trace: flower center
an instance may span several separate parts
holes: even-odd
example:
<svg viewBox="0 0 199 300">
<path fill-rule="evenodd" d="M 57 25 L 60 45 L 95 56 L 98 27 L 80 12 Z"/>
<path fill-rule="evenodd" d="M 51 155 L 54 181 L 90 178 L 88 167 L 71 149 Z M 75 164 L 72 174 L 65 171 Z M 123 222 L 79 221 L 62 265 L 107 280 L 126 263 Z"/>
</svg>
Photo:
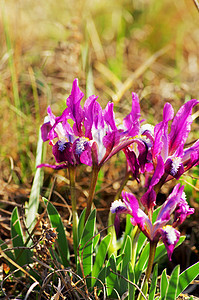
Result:
<svg viewBox="0 0 199 300">
<path fill-rule="evenodd" d="M 171 226 L 169 225 L 167 225 L 163 227 L 163 229 L 166 233 L 166 237 L 168 241 L 168 242 L 170 245 L 175 243 L 176 241 L 176 237 L 177 239 L 175 229 Z"/>
</svg>

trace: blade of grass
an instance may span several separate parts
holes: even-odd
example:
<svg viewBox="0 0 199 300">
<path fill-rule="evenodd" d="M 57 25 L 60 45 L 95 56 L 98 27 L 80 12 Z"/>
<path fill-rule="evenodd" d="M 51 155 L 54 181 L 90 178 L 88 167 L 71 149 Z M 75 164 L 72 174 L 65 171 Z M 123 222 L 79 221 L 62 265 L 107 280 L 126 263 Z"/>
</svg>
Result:
<svg viewBox="0 0 199 300">
<path fill-rule="evenodd" d="M 178 286 L 179 279 L 180 265 L 179 265 L 177 266 L 176 266 L 171 275 L 169 282 L 168 288 L 166 294 L 166 300 L 169 300 L 176 299 L 177 290 Z"/>
<path fill-rule="evenodd" d="M 1 4 L 1 8 L 3 24 L 4 32 L 6 40 L 7 52 L 8 50 L 9 57 L 8 59 L 11 76 L 12 86 L 13 90 L 14 102 L 17 109 L 20 110 L 21 106 L 19 95 L 18 86 L 17 74 L 15 66 L 13 53 L 13 49 L 10 37 L 9 28 L 9 26 L 6 12 L 5 1 L 2 1 Z M 17 121 L 20 122 L 20 121 L 19 117 Z"/>
<path fill-rule="evenodd" d="M 94 82 L 92 68 L 90 67 L 88 71 L 87 79 L 86 84 L 86 97 L 88 98 L 90 96 L 95 94 L 95 91 Z"/>
<path fill-rule="evenodd" d="M 129 76 L 120 88 L 116 93 L 113 98 L 113 102 L 116 103 L 118 103 L 126 91 L 132 86 L 133 82 L 143 74 L 149 67 L 151 65 L 161 56 L 165 54 L 167 51 L 171 49 L 170 45 L 165 47 L 156 52 L 143 63 L 136 71 Z"/>
<path fill-rule="evenodd" d="M 184 271 L 179 275 L 179 280 L 177 292 L 177 297 L 182 293 L 191 282 L 193 280 L 199 275 L 199 262 L 196 263 Z"/>
<path fill-rule="evenodd" d="M 105 56 L 102 44 L 98 33 L 94 22 L 91 16 L 87 18 L 87 30 L 90 37 L 91 42 L 95 52 L 98 61 L 103 61 L 105 60 Z"/>
<path fill-rule="evenodd" d="M 95 65 L 95 69 L 99 72 L 105 77 L 115 86 L 118 91 L 119 91 L 120 87 L 122 87 L 122 83 L 119 79 L 110 69 L 100 62 L 96 62 Z"/>
<path fill-rule="evenodd" d="M 15 247 L 14 251 L 15 257 L 15 261 L 19 263 L 18 264 L 22 266 L 30 262 L 30 259 L 32 255 L 31 251 L 28 249 L 20 249 L 20 247 L 25 247 L 25 246 L 22 229 L 20 221 L 17 207 L 15 207 L 12 213 L 11 220 L 11 235 L 12 239 L 13 247 Z"/>
<path fill-rule="evenodd" d="M 85 277 L 91 275 L 93 266 L 93 252 L 94 236 L 96 217 L 96 210 L 94 209 L 90 214 L 86 222 L 79 245 L 79 257 L 80 261 L 77 266 L 78 273 L 80 276 L 81 272 L 81 266 L 83 266 L 83 272 Z M 91 288 L 91 278 L 87 278 L 87 286 Z"/>
<path fill-rule="evenodd" d="M 37 89 L 37 85 L 34 72 L 32 68 L 33 67 L 29 67 L 29 73 L 31 81 L 31 82 L 33 93 L 34 102 L 35 108 L 36 121 L 37 127 L 40 123 L 40 119 L 39 104 L 39 99 Z"/>
<path fill-rule="evenodd" d="M 31 232 L 34 227 L 36 223 L 36 216 L 38 211 L 39 203 L 40 190 L 42 186 L 43 182 L 43 173 L 44 173 L 42 168 L 37 168 L 35 174 L 29 200 L 28 207 L 26 213 L 26 221 L 27 227 Z M 38 140 L 36 155 L 36 166 L 42 163 L 43 157 L 45 151 L 43 151 L 43 142 L 41 136 L 41 131 L 39 131 L 39 135 Z"/>
<path fill-rule="evenodd" d="M 104 237 L 104 238 L 101 242 L 97 251 L 96 257 L 92 272 L 92 286 L 94 286 L 96 280 L 95 277 L 97 278 L 99 274 L 101 269 L 102 269 L 107 252 L 109 247 L 111 236 L 109 233 L 108 235 Z"/>
</svg>

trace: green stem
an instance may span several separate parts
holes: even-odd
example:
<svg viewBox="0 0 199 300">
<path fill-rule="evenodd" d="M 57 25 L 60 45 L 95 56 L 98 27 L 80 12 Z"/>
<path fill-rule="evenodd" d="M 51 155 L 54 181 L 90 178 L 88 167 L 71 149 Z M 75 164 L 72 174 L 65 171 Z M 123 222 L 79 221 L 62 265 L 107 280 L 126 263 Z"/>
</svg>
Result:
<svg viewBox="0 0 199 300">
<path fill-rule="evenodd" d="M 119 189 L 118 190 L 116 195 L 115 196 L 114 200 L 118 200 L 120 197 L 122 191 L 128 181 L 130 176 L 130 172 L 127 172 L 124 178 L 123 179 Z"/>
<path fill-rule="evenodd" d="M 85 218 L 85 224 L 87 220 L 89 215 L 90 215 L 92 204 L 94 196 L 96 185 L 98 177 L 98 175 L 100 168 L 98 165 L 94 164 L 93 165 L 92 169 L 91 182 L 90 187 L 89 194 L 87 202 L 87 206 Z"/>
<path fill-rule="evenodd" d="M 144 295 L 146 296 L 148 289 L 148 284 L 151 273 L 154 260 L 155 254 L 157 243 L 158 242 L 150 241 L 150 251 L 149 255 L 148 264 L 146 272 L 145 279 L 142 285 L 141 289 Z M 141 300 L 145 299 L 141 293 L 139 293 L 137 300 Z"/>
<path fill-rule="evenodd" d="M 154 243 L 154 241 L 150 241 L 150 250 L 148 262 L 148 266 L 147 267 L 145 281 L 147 280 L 148 282 L 151 274 L 151 273 L 154 260 L 156 249 L 157 244 L 156 240 Z"/>
<path fill-rule="evenodd" d="M 77 253 L 78 239 L 78 222 L 77 205 L 76 199 L 75 186 L 75 175 L 76 167 L 72 165 L 70 165 L 68 169 L 69 169 L 70 186 L 71 198 L 72 207 L 73 225 L 73 237 L 74 249 L 75 257 L 77 257 Z"/>
</svg>

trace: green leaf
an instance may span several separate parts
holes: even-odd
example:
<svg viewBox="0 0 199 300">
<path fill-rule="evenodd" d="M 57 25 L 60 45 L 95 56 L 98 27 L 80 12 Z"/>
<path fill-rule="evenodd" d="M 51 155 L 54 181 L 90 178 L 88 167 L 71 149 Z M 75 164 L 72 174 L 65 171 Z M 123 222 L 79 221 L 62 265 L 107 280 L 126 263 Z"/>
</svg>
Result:
<svg viewBox="0 0 199 300">
<path fill-rule="evenodd" d="M 199 262 L 198 262 L 193 265 L 180 274 L 179 279 L 179 281 L 177 291 L 177 297 L 182 293 L 191 282 L 193 280 L 199 275 Z"/>
<path fill-rule="evenodd" d="M 96 277 L 97 278 L 103 266 L 106 256 L 109 247 L 111 236 L 111 234 L 109 234 L 103 238 L 101 242 L 97 251 L 97 252 L 96 256 L 95 261 L 92 272 L 92 277 Z M 95 278 L 92 278 L 92 284 L 93 286 L 96 280 Z"/>
<path fill-rule="evenodd" d="M 56 241 L 57 243 L 58 249 L 61 259 L 62 263 L 65 267 L 69 266 L 69 259 L 70 255 L 69 250 L 68 243 L 65 232 L 64 226 L 62 222 L 61 217 L 58 212 L 57 210 L 52 203 L 48 202 L 49 201 L 45 198 L 43 198 L 44 202 L 47 206 L 47 210 L 48 214 L 51 224 L 52 227 L 55 228 L 58 234 L 58 237 Z"/>
<path fill-rule="evenodd" d="M 149 293 L 149 295 L 148 300 L 154 300 L 155 298 L 156 287 L 157 283 L 158 271 L 158 264 L 155 264 L 153 271 L 153 274 L 150 288 Z"/>
<path fill-rule="evenodd" d="M 11 237 L 12 239 L 13 247 L 25 247 L 24 241 L 21 224 L 19 218 L 18 210 L 17 207 L 15 207 L 12 213 L 11 220 Z M 15 262 L 21 266 L 22 266 L 30 262 L 32 260 L 30 260 L 32 255 L 31 251 L 28 249 L 14 249 L 15 258 Z"/>
<path fill-rule="evenodd" d="M 150 246 L 148 242 L 145 247 L 143 249 L 138 261 L 135 266 L 135 283 L 138 283 L 140 277 L 142 273 L 145 269 L 148 263 L 149 251 Z"/>
<path fill-rule="evenodd" d="M 83 234 L 82 235 L 79 246 L 79 254 L 80 260 L 83 266 L 84 274 L 84 276 L 91 276 L 92 272 L 93 262 L 93 249 L 94 237 L 93 239 L 95 228 L 96 214 L 96 210 L 94 209 L 89 216 L 84 228 Z M 88 287 L 91 287 L 91 278 L 87 278 L 87 283 Z M 78 273 L 80 276 L 81 272 L 81 270 L 79 262 L 77 266 Z"/>
<path fill-rule="evenodd" d="M 85 219 L 86 209 L 86 207 L 82 212 L 79 218 L 78 227 L 78 245 L 80 240 L 81 239 L 84 228 Z"/>
<path fill-rule="evenodd" d="M 166 300 L 171 300 L 176 299 L 177 290 L 179 278 L 180 266 L 178 266 L 180 265 L 176 266 L 172 273 L 170 278 L 168 287 L 165 297 Z"/>
<path fill-rule="evenodd" d="M 121 254 L 116 257 L 116 266 L 118 267 L 121 263 L 124 257 L 124 253 Z"/>
<path fill-rule="evenodd" d="M 160 291 L 160 300 L 164 300 L 165 298 L 166 293 L 168 288 L 168 281 L 166 271 L 166 269 L 164 269 L 161 276 Z"/>
<path fill-rule="evenodd" d="M 116 260 L 114 254 L 112 254 L 109 259 L 107 263 L 106 270 L 106 276 L 105 280 L 107 287 L 107 295 L 112 297 L 116 297 L 116 292 L 115 294 L 114 289 L 116 289 L 116 291 L 119 291 L 119 287 L 118 276 L 112 272 L 117 272 L 116 264 Z"/>
<path fill-rule="evenodd" d="M 32 186 L 29 200 L 28 207 L 26 211 L 26 223 L 27 227 L 29 230 L 30 233 L 34 227 L 36 223 L 36 216 L 38 211 L 39 203 L 40 190 L 43 183 L 43 172 L 44 174 L 43 168 L 36 168 L 35 174 Z M 37 145 L 36 160 L 36 166 L 42 163 L 43 153 L 43 141 L 41 137 L 41 129 L 39 132 L 39 136 Z M 31 239 L 29 244 L 30 245 L 31 243 Z"/>
<path fill-rule="evenodd" d="M 99 242 L 100 238 L 100 234 L 98 234 L 94 236 L 93 239 L 93 249 L 95 250 Z"/>
<path fill-rule="evenodd" d="M 128 276 L 129 262 L 131 261 L 132 251 L 132 245 L 131 238 L 128 236 L 127 235 L 126 242 L 123 253 L 124 253 L 124 257 L 121 264 L 121 270 L 120 268 L 121 275 L 125 278 L 129 277 Z M 128 282 L 124 279 L 121 277 L 119 281 L 120 285 L 120 289 L 119 290 L 121 294 L 125 293 L 127 291 L 128 287 Z"/>
<path fill-rule="evenodd" d="M 125 232 L 123 237 L 123 241 L 120 251 L 120 253 L 123 253 L 125 245 L 126 245 L 126 242 L 127 236 L 131 236 L 132 231 L 134 228 L 134 227 L 131 222 L 130 220 L 132 217 L 131 215 L 127 214 L 126 217 L 126 221 Z"/>
<path fill-rule="evenodd" d="M 135 281 L 135 276 L 134 269 L 131 263 L 129 263 L 128 268 L 128 280 L 132 282 L 133 284 Z M 129 293 L 128 296 L 128 300 L 134 300 L 135 298 L 135 286 L 129 282 L 128 283 L 128 289 Z"/>
<path fill-rule="evenodd" d="M 106 266 L 104 266 L 100 271 L 98 275 L 97 280 L 95 282 L 94 286 L 100 288 L 98 289 L 102 288 L 102 284 L 104 288 L 104 286 L 106 275 Z"/>
<path fill-rule="evenodd" d="M 117 249 L 118 251 L 117 245 L 117 241 L 115 228 L 114 224 L 115 218 L 115 214 L 113 214 L 110 212 L 109 211 L 108 222 L 108 233 L 112 234 L 111 235 L 111 239 L 109 248 L 108 253 L 109 258 L 113 253 L 116 257 L 117 253 Z"/>
<path fill-rule="evenodd" d="M 144 247 L 146 243 L 147 239 L 145 235 L 141 232 L 140 232 L 137 245 L 137 249 L 136 253 L 137 251 L 136 257 L 138 256 Z"/>
</svg>

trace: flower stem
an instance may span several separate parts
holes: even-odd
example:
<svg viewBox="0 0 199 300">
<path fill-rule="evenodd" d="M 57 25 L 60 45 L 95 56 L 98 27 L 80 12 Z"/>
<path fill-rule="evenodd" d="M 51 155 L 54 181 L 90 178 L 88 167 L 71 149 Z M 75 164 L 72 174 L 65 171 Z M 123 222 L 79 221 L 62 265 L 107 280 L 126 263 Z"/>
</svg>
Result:
<svg viewBox="0 0 199 300">
<path fill-rule="evenodd" d="M 157 244 L 156 240 L 154 243 L 154 241 L 150 241 L 150 250 L 148 262 L 148 266 L 147 267 L 145 281 L 147 280 L 148 282 L 149 280 L 151 273 L 154 260 L 155 254 Z"/>
<path fill-rule="evenodd" d="M 75 186 L 75 175 L 76 167 L 72 165 L 70 165 L 68 169 L 69 169 L 70 186 L 71 198 L 72 207 L 73 225 L 73 237 L 74 249 L 75 257 L 77 257 L 77 253 L 78 239 L 78 222 L 77 205 L 76 199 Z"/>
<path fill-rule="evenodd" d="M 147 293 L 148 288 L 148 284 L 151 273 L 154 260 L 155 254 L 157 243 L 158 242 L 150 241 L 150 251 L 149 255 L 148 264 L 147 268 L 144 282 L 142 283 L 142 287 L 141 289 L 144 295 L 148 294 Z M 143 300 L 144 298 L 140 292 L 137 299 L 139 300 Z"/>
<path fill-rule="evenodd" d="M 118 200 L 120 197 L 122 191 L 129 179 L 130 173 L 131 172 L 127 172 L 121 183 L 120 188 L 118 190 L 116 195 L 115 196 L 115 200 Z"/>
<path fill-rule="evenodd" d="M 92 204 L 94 196 L 96 184 L 97 183 L 98 175 L 100 168 L 98 165 L 93 164 L 92 170 L 91 181 L 90 187 L 89 194 L 87 202 L 87 206 L 85 218 L 85 224 L 87 220 L 89 215 L 90 215 Z"/>
</svg>

